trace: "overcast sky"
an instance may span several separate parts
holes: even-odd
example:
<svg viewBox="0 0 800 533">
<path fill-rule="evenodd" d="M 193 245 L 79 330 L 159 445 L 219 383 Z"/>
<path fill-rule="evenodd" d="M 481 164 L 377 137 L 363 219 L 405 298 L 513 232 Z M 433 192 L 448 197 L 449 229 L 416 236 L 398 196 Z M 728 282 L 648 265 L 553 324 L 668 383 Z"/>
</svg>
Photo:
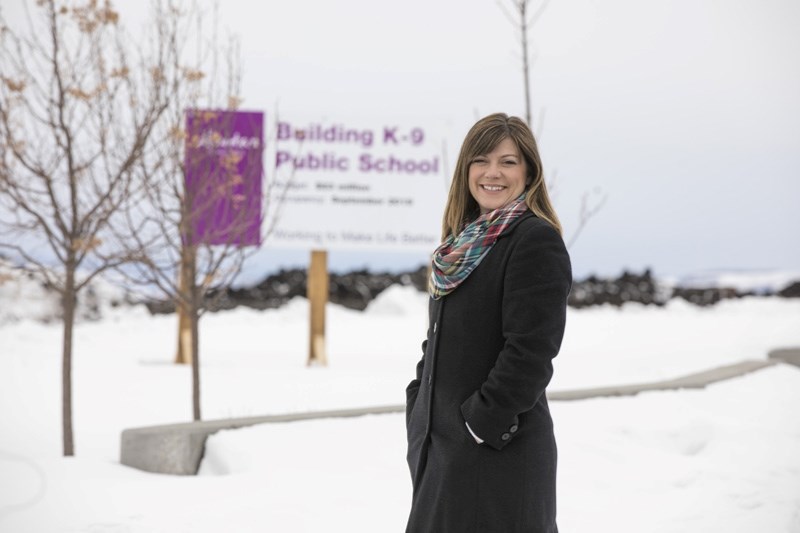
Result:
<svg viewBox="0 0 800 533">
<path fill-rule="evenodd" d="M 800 26 L 800 3 L 795 0 L 674 0 L 667 2 L 632 0 L 558 0 L 550 3 L 531 34 L 534 61 L 531 78 L 537 132 L 546 172 L 555 180 L 554 194 L 567 239 L 575 232 L 583 193 L 605 194 L 607 202 L 570 249 L 576 276 L 652 267 L 658 275 L 680 275 L 712 269 L 800 269 Z M 277 102 L 282 113 L 379 120 L 385 117 L 447 125 L 449 153 L 454 159 L 464 135 L 476 118 L 497 111 L 524 115 L 518 36 L 493 0 L 407 0 L 398 3 L 370 0 L 220 1 L 221 27 L 240 35 L 243 55 L 245 108 L 272 112 Z M 422 264 L 425 253 L 331 252 L 331 269 L 342 270 L 365 266 L 379 269 Z M 264 252 L 249 268 L 248 277 L 258 278 L 264 269 L 306 263 L 306 252 L 271 249 Z M 146 2 L 118 2 L 124 18 L 134 30 L 144 19 Z M 4 1 L 8 13 L 20 9 Z"/>
</svg>

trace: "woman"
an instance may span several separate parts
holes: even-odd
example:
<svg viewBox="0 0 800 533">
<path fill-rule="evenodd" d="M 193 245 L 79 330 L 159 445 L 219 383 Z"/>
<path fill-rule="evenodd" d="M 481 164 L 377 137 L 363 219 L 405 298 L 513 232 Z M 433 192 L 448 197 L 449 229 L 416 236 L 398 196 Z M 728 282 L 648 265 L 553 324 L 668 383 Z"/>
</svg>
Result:
<svg viewBox="0 0 800 533">
<path fill-rule="evenodd" d="M 558 353 L 565 326 L 566 301 L 571 284 L 571 267 L 558 220 L 546 191 L 538 149 L 529 127 L 518 118 L 496 113 L 478 121 L 467 134 L 458 159 L 443 218 L 443 243 L 435 250 L 430 284 L 429 327 L 415 378 L 407 388 L 408 461 L 414 485 L 407 533 L 529 532 L 548 533 L 557 532 L 555 498 L 556 448 L 545 391 L 552 374 L 552 359 Z"/>
</svg>

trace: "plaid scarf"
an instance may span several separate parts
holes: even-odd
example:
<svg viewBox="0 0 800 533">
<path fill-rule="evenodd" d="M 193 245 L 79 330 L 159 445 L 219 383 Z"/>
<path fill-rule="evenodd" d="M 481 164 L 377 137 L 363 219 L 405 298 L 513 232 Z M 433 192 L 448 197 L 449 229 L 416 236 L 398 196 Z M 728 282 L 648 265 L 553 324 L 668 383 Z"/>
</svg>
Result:
<svg viewBox="0 0 800 533">
<path fill-rule="evenodd" d="M 458 287 L 480 263 L 490 250 L 502 232 L 528 208 L 524 201 L 525 192 L 511 203 L 482 215 L 465 226 L 458 235 L 449 235 L 434 252 L 432 260 L 432 271 L 428 287 L 429 293 L 434 299 L 438 299 L 450 293 Z"/>
</svg>

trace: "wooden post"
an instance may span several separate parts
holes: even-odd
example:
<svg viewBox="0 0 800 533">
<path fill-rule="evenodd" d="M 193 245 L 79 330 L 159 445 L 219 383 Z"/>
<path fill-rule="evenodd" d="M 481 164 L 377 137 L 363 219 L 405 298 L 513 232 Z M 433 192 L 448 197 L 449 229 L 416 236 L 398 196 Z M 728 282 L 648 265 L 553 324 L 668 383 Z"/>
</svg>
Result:
<svg viewBox="0 0 800 533">
<path fill-rule="evenodd" d="M 187 307 L 179 298 L 176 302 L 176 312 L 178 320 L 178 329 L 177 350 L 175 364 L 191 364 L 192 360 L 192 332 L 191 319 Z M 181 266 L 179 274 L 179 291 L 183 298 L 189 298 L 191 294 L 194 274 L 194 247 L 184 244 L 181 253 Z"/>
<path fill-rule="evenodd" d="M 329 294 L 329 277 L 327 269 L 327 250 L 313 250 L 311 254 L 311 259 L 307 277 L 307 296 L 310 306 L 310 320 L 309 353 L 307 365 L 318 365 L 327 366 L 327 359 L 325 347 L 325 310 Z"/>
</svg>

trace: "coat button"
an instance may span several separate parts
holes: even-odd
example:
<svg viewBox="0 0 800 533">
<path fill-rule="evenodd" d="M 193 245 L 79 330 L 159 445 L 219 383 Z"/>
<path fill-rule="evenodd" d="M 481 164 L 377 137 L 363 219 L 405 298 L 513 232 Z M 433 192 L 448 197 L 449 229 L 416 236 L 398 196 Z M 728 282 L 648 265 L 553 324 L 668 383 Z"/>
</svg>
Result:
<svg viewBox="0 0 800 533">
<path fill-rule="evenodd" d="M 515 433 L 518 429 L 518 425 L 514 424 L 509 428 L 509 432 L 511 433 Z"/>
<path fill-rule="evenodd" d="M 501 440 L 505 441 L 509 440 L 511 436 L 510 433 L 503 433 L 501 436 Z"/>
</svg>

